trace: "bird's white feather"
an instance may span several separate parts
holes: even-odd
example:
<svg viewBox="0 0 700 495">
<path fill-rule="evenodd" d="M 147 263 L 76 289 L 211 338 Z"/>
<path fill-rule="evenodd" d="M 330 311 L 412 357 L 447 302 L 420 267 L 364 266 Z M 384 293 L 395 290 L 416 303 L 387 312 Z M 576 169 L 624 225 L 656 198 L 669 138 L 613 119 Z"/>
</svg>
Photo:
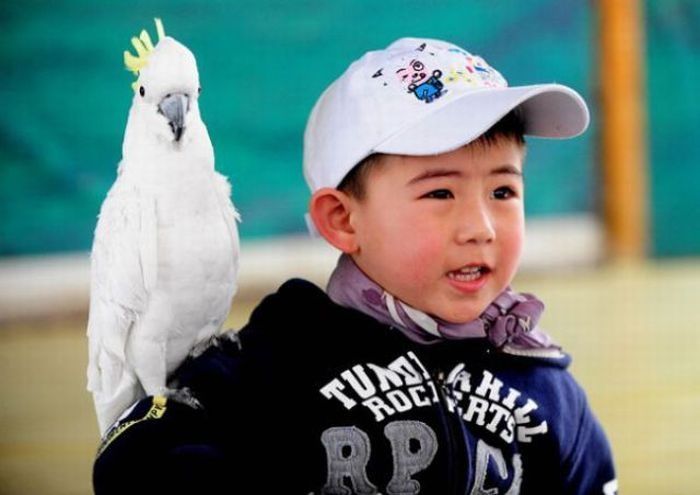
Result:
<svg viewBox="0 0 700 495">
<path fill-rule="evenodd" d="M 117 179 L 102 205 L 96 229 L 91 258 L 91 293 L 88 326 L 89 348 L 88 389 L 93 392 L 96 408 L 100 412 L 98 419 L 102 432 L 127 407 L 136 400 L 141 393 L 135 373 L 126 364 L 126 344 L 135 325 L 147 308 L 149 292 L 145 281 L 153 278 L 157 272 L 157 261 L 153 247 L 156 242 L 155 210 L 151 200 L 139 196 L 137 189 Z"/>
</svg>

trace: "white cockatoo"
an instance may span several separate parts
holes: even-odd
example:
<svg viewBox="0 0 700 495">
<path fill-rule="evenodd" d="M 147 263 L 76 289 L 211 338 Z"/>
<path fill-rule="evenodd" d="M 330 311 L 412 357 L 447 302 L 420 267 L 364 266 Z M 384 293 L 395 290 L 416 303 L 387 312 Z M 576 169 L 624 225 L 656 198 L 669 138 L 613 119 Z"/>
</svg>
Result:
<svg viewBox="0 0 700 495">
<path fill-rule="evenodd" d="M 237 285 L 239 243 L 236 223 L 239 218 L 230 199 L 230 185 L 226 178 L 215 171 L 213 148 L 198 107 L 200 84 L 195 58 L 188 48 L 164 33 L 161 22 L 156 18 L 159 40 L 155 48 L 146 31 L 131 40 L 139 56 L 124 52 L 125 63 L 137 76 L 116 179 L 101 207 L 91 254 L 91 293 L 87 333 L 89 342 L 88 390 L 92 391 L 101 435 L 133 403 L 146 395 L 168 394 L 167 378 L 194 349 L 199 349 L 220 330 L 228 314 Z"/>
</svg>

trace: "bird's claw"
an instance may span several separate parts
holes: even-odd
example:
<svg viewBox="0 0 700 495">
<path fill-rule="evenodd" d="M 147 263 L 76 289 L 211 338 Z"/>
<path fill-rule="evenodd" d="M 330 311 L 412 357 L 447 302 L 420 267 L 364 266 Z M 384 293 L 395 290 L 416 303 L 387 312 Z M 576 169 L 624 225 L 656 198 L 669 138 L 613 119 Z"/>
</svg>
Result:
<svg viewBox="0 0 700 495">
<path fill-rule="evenodd" d="M 194 409 L 202 409 L 202 405 L 194 396 L 189 388 L 184 387 L 182 388 L 167 388 L 162 394 L 169 400 L 183 404 L 190 407 Z"/>
<path fill-rule="evenodd" d="M 188 356 L 190 358 L 197 358 L 207 350 L 212 347 L 220 348 L 231 342 L 236 343 L 239 349 L 241 345 L 236 331 L 232 329 L 228 329 L 225 331 L 214 335 L 208 339 L 201 342 L 193 347 Z"/>
</svg>

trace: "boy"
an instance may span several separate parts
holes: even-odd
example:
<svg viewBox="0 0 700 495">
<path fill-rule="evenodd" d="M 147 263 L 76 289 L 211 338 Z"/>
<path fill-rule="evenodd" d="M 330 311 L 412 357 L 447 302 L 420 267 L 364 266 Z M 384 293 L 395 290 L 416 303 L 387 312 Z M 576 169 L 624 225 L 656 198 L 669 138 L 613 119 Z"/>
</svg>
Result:
<svg viewBox="0 0 700 495">
<path fill-rule="evenodd" d="M 291 280 L 260 304 L 238 336 L 230 334 L 180 368 L 170 385 L 189 392 L 192 405 L 157 396 L 137 403 L 106 436 L 95 463 L 94 482 L 97 493 L 161 489 L 183 492 L 358 494 L 613 494 L 617 488 L 607 439 L 587 406 L 584 393 L 565 369 L 570 360 L 536 325 L 544 305 L 532 295 L 514 293 L 509 286 L 517 268 L 524 237 L 522 164 L 525 152 L 524 134 L 567 138 L 584 132 L 589 120 L 585 102 L 573 91 L 558 84 L 508 88 L 504 79 L 482 59 L 442 41 L 404 38 L 357 61 L 323 93 L 310 116 L 304 143 L 304 173 L 312 192 L 309 213 L 316 231 L 343 252 L 325 293 L 305 280 Z"/>
</svg>

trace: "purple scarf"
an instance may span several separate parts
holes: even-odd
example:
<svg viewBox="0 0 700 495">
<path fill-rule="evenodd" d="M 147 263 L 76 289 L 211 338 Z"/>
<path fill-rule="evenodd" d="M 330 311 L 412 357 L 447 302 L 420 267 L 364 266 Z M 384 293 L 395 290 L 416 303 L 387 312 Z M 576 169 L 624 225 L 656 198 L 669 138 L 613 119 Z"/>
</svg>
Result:
<svg viewBox="0 0 700 495">
<path fill-rule="evenodd" d="M 368 277 L 359 269 L 350 256 L 343 254 L 330 278 L 327 289 L 328 296 L 339 305 L 352 308 L 364 313 L 383 323 L 399 329 L 412 341 L 423 344 L 431 344 L 446 340 L 456 340 L 470 338 L 487 338 L 495 348 L 512 354 L 557 357 L 562 355 L 560 347 L 554 344 L 548 335 L 536 327 L 545 305 L 533 295 L 516 293 L 507 287 L 486 309 L 477 320 L 459 324 L 451 323 L 428 315 L 395 298 Z"/>
</svg>

